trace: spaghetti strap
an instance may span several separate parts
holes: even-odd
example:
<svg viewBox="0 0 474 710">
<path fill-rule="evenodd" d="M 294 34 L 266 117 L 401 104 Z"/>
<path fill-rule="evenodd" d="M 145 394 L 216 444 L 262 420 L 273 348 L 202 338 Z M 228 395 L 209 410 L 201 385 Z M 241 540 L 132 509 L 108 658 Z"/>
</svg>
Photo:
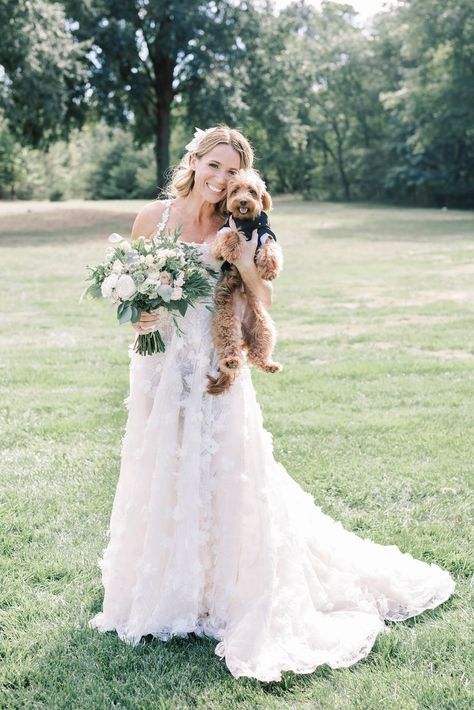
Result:
<svg viewBox="0 0 474 710">
<path fill-rule="evenodd" d="M 158 224 L 155 236 L 156 236 L 163 232 L 167 224 L 169 216 L 170 211 L 170 207 L 173 200 L 168 198 L 165 202 L 165 208 L 160 223 Z"/>
</svg>

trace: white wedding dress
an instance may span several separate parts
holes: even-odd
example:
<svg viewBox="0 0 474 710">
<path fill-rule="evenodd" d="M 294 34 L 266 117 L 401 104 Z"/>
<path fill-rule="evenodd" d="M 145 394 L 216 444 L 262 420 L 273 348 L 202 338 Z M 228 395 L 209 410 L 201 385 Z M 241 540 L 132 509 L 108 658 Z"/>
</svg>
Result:
<svg viewBox="0 0 474 710">
<path fill-rule="evenodd" d="M 111 515 L 108 544 L 99 563 L 105 592 L 102 611 L 89 621 L 90 626 L 102 632 L 115 630 L 122 640 L 135 646 L 148 633 L 163 640 L 192 633 L 217 639 L 215 651 L 235 677 L 248 676 L 264 681 L 279 681 L 283 670 L 307 674 L 323 663 L 335 668 L 352 665 L 369 653 L 377 635 L 385 629 L 384 620 L 402 620 L 438 606 L 452 595 L 455 584 L 448 572 L 403 553 L 395 545 L 383 546 L 349 532 L 325 514 L 273 457 L 271 434 L 264 429 L 249 370 L 246 365 L 229 392 L 217 397 L 206 394 L 207 373 L 217 373 L 210 326 L 212 315 L 203 302 L 195 305 L 179 323 L 184 334 L 178 335 L 165 314 L 160 325 L 167 352 L 144 357 L 131 350 L 129 412 L 122 448 L 121 468 Z M 203 258 L 218 269 L 207 244 L 197 245 Z M 164 229 L 170 204 L 159 228 Z"/>
</svg>

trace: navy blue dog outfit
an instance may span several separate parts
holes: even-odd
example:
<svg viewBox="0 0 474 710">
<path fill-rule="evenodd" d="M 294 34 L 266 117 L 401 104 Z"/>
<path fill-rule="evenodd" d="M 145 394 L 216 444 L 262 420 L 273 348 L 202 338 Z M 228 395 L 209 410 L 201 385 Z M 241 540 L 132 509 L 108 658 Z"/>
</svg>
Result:
<svg viewBox="0 0 474 710">
<path fill-rule="evenodd" d="M 257 241 L 256 255 L 258 251 L 268 238 L 277 241 L 276 235 L 270 228 L 267 212 L 266 214 L 263 210 L 255 219 L 251 220 L 240 219 L 234 217 L 234 221 L 236 225 L 237 230 L 245 234 L 246 241 L 251 241 L 253 230 L 257 229 L 258 236 Z M 224 271 L 230 269 L 231 265 L 229 262 L 225 261 L 222 265 L 221 269 Z M 220 228 L 230 227 L 230 214 L 226 221 Z"/>
</svg>

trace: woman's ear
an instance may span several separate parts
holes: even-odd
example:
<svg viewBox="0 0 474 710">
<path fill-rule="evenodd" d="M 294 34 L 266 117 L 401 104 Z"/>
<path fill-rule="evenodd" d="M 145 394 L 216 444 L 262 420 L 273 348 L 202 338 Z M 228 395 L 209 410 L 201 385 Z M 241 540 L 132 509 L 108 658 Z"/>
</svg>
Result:
<svg viewBox="0 0 474 710">
<path fill-rule="evenodd" d="M 272 208 L 272 199 L 269 193 L 265 190 L 262 197 L 262 203 L 263 211 L 269 212 Z"/>
</svg>

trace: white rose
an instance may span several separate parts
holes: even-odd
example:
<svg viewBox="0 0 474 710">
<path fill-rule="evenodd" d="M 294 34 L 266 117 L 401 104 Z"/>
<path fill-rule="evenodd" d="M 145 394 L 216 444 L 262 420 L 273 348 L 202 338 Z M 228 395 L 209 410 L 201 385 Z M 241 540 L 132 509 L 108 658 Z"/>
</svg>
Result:
<svg viewBox="0 0 474 710">
<path fill-rule="evenodd" d="M 118 279 L 118 274 L 113 273 L 105 278 L 101 286 L 101 291 L 103 296 L 108 299 L 112 297 L 114 289 L 117 283 Z"/>
<path fill-rule="evenodd" d="M 156 294 L 157 290 L 157 282 L 149 278 L 148 277 L 138 289 L 140 293 L 147 293 L 151 295 L 152 295 Z"/>
<path fill-rule="evenodd" d="M 136 288 L 135 283 L 132 278 L 128 275 L 124 274 L 118 280 L 116 287 L 117 295 L 123 300 L 129 300 L 136 292 Z"/>
<path fill-rule="evenodd" d="M 156 285 L 156 284 L 161 281 L 160 276 L 160 272 L 156 271 L 158 272 L 152 272 L 148 274 L 147 281 Z"/>
<path fill-rule="evenodd" d="M 172 294 L 173 290 L 171 286 L 163 284 L 160 284 L 157 290 L 157 291 L 159 295 L 165 302 L 169 302 L 171 299 Z"/>
<path fill-rule="evenodd" d="M 171 296 L 171 300 L 179 300 L 182 298 L 183 290 L 180 286 L 173 288 L 172 294 Z"/>
<path fill-rule="evenodd" d="M 149 265 L 153 265 L 154 263 L 154 259 L 153 255 L 149 254 L 145 257 L 145 263 Z"/>
<path fill-rule="evenodd" d="M 118 243 L 123 241 L 123 238 L 117 233 L 113 233 L 108 237 L 108 241 L 111 243 Z"/>
<path fill-rule="evenodd" d="M 116 274 L 121 274 L 123 270 L 123 266 L 122 262 L 118 259 L 116 259 L 113 264 L 112 267 L 112 271 Z"/>
</svg>

